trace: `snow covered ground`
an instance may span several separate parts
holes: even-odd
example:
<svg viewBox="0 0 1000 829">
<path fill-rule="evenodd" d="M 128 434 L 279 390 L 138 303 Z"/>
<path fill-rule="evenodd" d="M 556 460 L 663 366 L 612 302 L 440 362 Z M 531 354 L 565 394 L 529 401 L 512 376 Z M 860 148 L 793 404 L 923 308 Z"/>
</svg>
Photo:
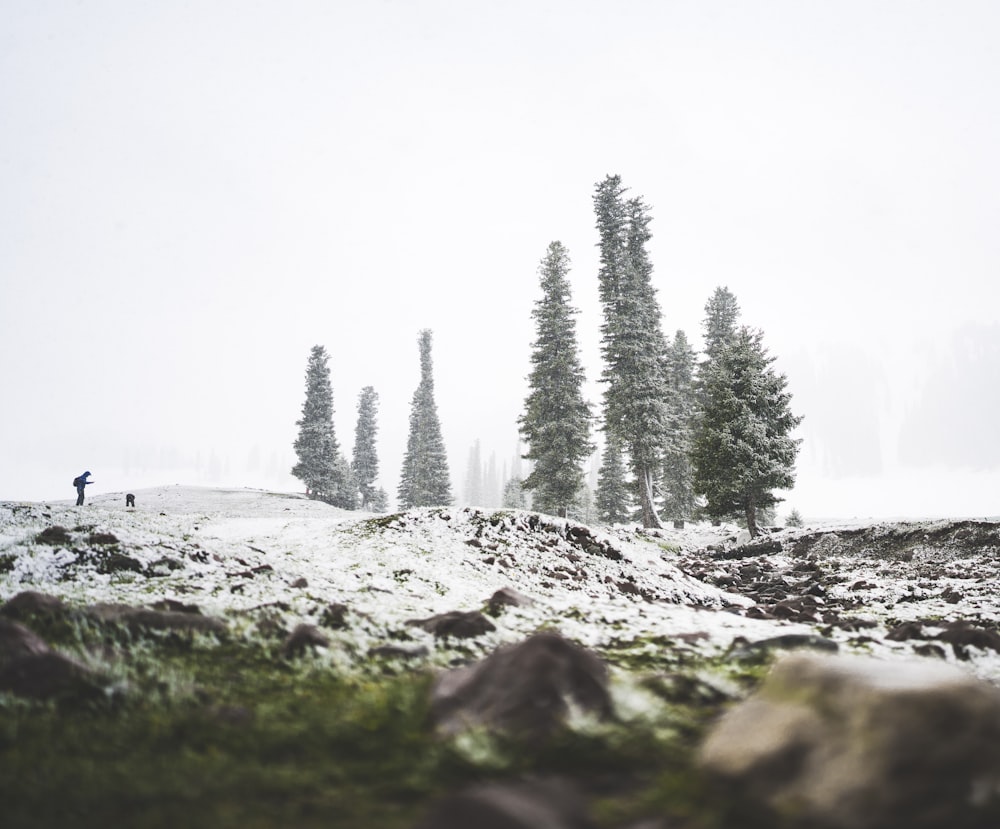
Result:
<svg viewBox="0 0 1000 829">
<path fill-rule="evenodd" d="M 745 560 L 728 560 L 718 553 L 734 547 L 736 528 L 698 525 L 649 533 L 625 530 L 602 531 L 527 512 L 455 508 L 414 510 L 394 516 L 375 516 L 343 511 L 301 496 L 253 490 L 172 486 L 136 491 L 136 509 L 126 509 L 124 493 L 101 494 L 78 508 L 72 502 L 0 503 L 0 601 L 26 589 L 49 593 L 77 605 L 105 602 L 147 605 L 165 599 L 197 605 L 204 613 L 224 618 L 233 630 L 252 635 L 266 615 L 287 630 L 302 622 L 318 625 L 331 604 L 346 605 L 351 620 L 346 630 L 332 633 L 331 652 L 352 658 L 382 644 L 406 648 L 443 663 L 455 657 L 454 646 L 407 622 L 447 612 L 482 610 L 496 591 L 509 587 L 532 601 L 491 618 L 497 630 L 461 643 L 463 654 L 483 653 L 542 628 L 557 629 L 583 644 L 606 651 L 626 642 L 653 650 L 665 645 L 706 655 L 725 652 L 739 636 L 751 642 L 786 634 L 824 634 L 842 647 L 892 658 L 915 658 L 911 642 L 885 640 L 887 625 L 928 613 L 928 606 L 898 601 L 914 592 L 919 575 L 839 552 L 832 527 L 825 569 L 837 571 L 819 605 L 834 600 L 874 626 L 865 636 L 812 619 L 753 618 L 757 598 L 712 585 L 738 582 L 748 563 L 772 573 L 793 572 L 798 565 L 789 552 L 798 537 L 820 530 L 779 532 L 786 551 Z M 965 557 L 951 561 L 948 571 L 964 592 L 961 601 L 946 593 L 935 610 L 972 613 L 979 619 L 996 619 L 995 603 L 986 589 L 969 590 L 983 575 L 981 561 L 969 566 Z M 972 658 L 961 663 L 982 676 L 1000 680 L 1000 661 L 994 651 L 973 649 Z M 62 540 L 40 540 L 39 534 L 56 525 L 68 530 Z M 851 590 L 861 580 L 873 586 Z"/>
</svg>

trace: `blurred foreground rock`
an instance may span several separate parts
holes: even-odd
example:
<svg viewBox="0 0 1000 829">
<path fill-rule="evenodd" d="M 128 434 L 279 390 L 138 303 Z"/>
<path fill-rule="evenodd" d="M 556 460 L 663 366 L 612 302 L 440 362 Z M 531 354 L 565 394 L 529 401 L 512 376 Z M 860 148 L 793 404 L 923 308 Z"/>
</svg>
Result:
<svg viewBox="0 0 1000 829">
<path fill-rule="evenodd" d="M 741 794 L 774 810 L 793 825 L 842 829 L 885 829 L 889 827 L 975 827 L 990 825 L 987 812 L 995 818 L 1000 787 L 1000 690 L 946 664 L 935 661 L 889 663 L 861 657 L 802 656 L 781 660 L 755 695 L 728 712 L 703 743 L 700 760 L 707 773 L 735 787 Z"/>
<path fill-rule="evenodd" d="M 529 738 L 544 737 L 565 722 L 572 706 L 603 718 L 610 716 L 611 708 L 606 667 L 596 655 L 554 633 L 539 633 L 517 644 L 501 648 L 479 663 L 445 673 L 438 679 L 432 694 L 432 715 L 438 728 L 445 733 L 456 733 L 468 727 L 482 726 L 493 729 L 507 730 Z"/>
</svg>

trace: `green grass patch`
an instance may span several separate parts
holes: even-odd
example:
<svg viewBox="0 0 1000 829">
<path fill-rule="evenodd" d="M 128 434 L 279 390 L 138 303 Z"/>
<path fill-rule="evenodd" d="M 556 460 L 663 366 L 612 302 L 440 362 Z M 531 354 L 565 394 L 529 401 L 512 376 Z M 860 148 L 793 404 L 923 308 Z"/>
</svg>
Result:
<svg viewBox="0 0 1000 829">
<path fill-rule="evenodd" d="M 482 780 L 554 775 L 573 778 L 591 798 L 599 827 L 617 827 L 647 816 L 701 816 L 685 826 L 715 828 L 715 800 L 705 796 L 692 769 L 694 748 L 721 703 L 682 683 L 664 681 L 647 689 L 654 704 L 646 715 L 626 721 L 585 725 L 532 745 L 498 735 L 469 735 L 449 741 L 435 735 L 428 712 L 432 675 L 423 670 L 385 674 L 377 661 L 343 672 L 319 656 L 288 662 L 266 641 L 169 633 L 140 635 L 77 617 L 30 622 L 55 648 L 102 665 L 122 690 L 100 703 L 36 703 L 0 695 L 0 823 L 7 829 L 50 826 L 219 829 L 265 827 L 412 827 L 435 797 Z M 650 643 L 669 650 L 667 641 Z"/>
</svg>

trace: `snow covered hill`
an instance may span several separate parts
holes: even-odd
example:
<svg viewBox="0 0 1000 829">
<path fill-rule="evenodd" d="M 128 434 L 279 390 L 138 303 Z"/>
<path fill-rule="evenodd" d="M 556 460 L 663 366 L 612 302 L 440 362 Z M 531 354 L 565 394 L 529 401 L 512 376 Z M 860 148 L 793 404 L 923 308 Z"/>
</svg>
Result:
<svg viewBox="0 0 1000 829">
<path fill-rule="evenodd" d="M 496 591 L 510 588 L 528 600 L 494 618 L 495 630 L 465 645 L 486 651 L 543 627 L 554 628 L 586 645 L 601 647 L 610 642 L 667 636 L 725 648 L 738 635 L 759 637 L 773 634 L 774 624 L 719 611 L 747 605 L 747 600 L 687 576 L 672 563 L 680 551 L 704 544 L 704 531 L 668 532 L 661 537 L 602 533 L 562 520 L 519 511 L 486 512 L 467 508 L 414 510 L 394 516 L 358 515 L 298 496 L 251 490 L 229 490 L 175 486 L 136 491 L 136 509 L 126 509 L 123 493 L 97 496 L 80 508 L 66 502 L 0 505 L 0 601 L 26 589 L 49 593 L 75 604 L 106 602 L 142 605 L 165 599 L 196 605 L 205 613 L 229 618 L 235 626 L 256 624 L 264 608 L 286 625 L 319 622 L 331 604 L 345 605 L 352 616 L 350 652 L 402 640 L 435 654 L 434 636 L 406 623 L 446 612 L 482 610 Z"/>
<path fill-rule="evenodd" d="M 136 491 L 136 509 L 125 508 L 124 493 L 97 496 L 80 508 L 70 502 L 0 503 L 0 603 L 26 589 L 54 595 L 75 606 L 112 602 L 145 607 L 164 600 L 198 608 L 243 635 L 294 628 L 297 624 L 327 625 L 331 658 L 347 666 L 382 647 L 438 665 L 476 656 L 541 629 L 553 629 L 607 655 L 627 647 L 632 654 L 670 649 L 706 656 L 725 653 L 739 642 L 820 640 L 842 649 L 910 659 L 920 652 L 963 663 L 982 676 L 1000 680 L 1000 658 L 985 636 L 996 628 L 992 531 L 975 536 L 982 544 L 948 542 L 971 536 L 960 527 L 949 535 L 933 528 L 829 528 L 781 532 L 770 536 L 771 548 L 739 547 L 736 528 L 695 525 L 683 531 L 599 530 L 530 512 L 437 507 L 381 517 L 346 512 L 294 494 L 172 486 Z M 516 603 L 489 614 L 492 630 L 458 642 L 411 623 L 444 613 L 485 611 L 495 593 L 506 590 Z M 938 623 L 948 615 L 986 628 L 973 647 L 928 645 Z M 924 624 L 924 629 L 893 635 L 900 623 Z M 331 607 L 347 619 L 345 625 L 329 625 Z"/>
</svg>

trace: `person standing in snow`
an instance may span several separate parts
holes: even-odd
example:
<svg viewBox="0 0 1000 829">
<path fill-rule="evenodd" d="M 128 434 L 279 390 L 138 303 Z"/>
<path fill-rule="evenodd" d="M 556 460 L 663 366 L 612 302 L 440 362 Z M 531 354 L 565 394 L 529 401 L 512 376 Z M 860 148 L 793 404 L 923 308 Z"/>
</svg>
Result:
<svg viewBox="0 0 1000 829">
<path fill-rule="evenodd" d="M 78 495 L 76 505 L 79 506 L 83 505 L 84 501 L 85 486 L 94 482 L 86 480 L 91 474 L 91 472 L 87 471 L 73 480 L 73 485 L 76 487 Z"/>
</svg>

